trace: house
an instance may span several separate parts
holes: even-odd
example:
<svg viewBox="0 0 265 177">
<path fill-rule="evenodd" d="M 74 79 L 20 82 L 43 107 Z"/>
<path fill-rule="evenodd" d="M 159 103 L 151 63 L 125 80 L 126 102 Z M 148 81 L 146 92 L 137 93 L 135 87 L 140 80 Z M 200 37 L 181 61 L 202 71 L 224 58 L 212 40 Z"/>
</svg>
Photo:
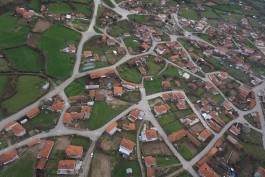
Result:
<svg viewBox="0 0 265 177">
<path fill-rule="evenodd" d="M 170 90 L 171 88 L 171 86 L 170 81 L 163 81 L 162 84 L 164 90 Z"/>
<path fill-rule="evenodd" d="M 145 113 L 141 110 L 136 108 L 132 110 L 131 110 L 128 116 L 128 119 L 133 122 L 134 122 L 138 119 L 142 120 L 141 119 L 144 117 Z"/>
<path fill-rule="evenodd" d="M 170 142 L 174 142 L 179 140 L 186 136 L 187 134 L 187 132 L 183 129 L 180 130 L 176 132 L 171 133 L 173 134 L 168 135 L 168 138 Z"/>
<path fill-rule="evenodd" d="M 208 90 L 212 88 L 213 88 L 213 84 L 210 82 L 206 81 L 205 84 L 205 88 Z"/>
<path fill-rule="evenodd" d="M 141 67 L 138 68 L 138 69 L 142 75 L 146 75 L 146 69 L 145 68 L 141 66 Z"/>
<path fill-rule="evenodd" d="M 82 146 L 68 145 L 65 151 L 65 152 L 67 156 L 68 157 L 78 159 L 76 158 L 81 158 L 83 153 L 83 148 Z"/>
<path fill-rule="evenodd" d="M 183 110 L 187 109 L 187 106 L 185 100 L 178 100 L 178 104 L 177 102 L 176 106 L 179 110 Z"/>
<path fill-rule="evenodd" d="M 206 128 L 201 132 L 200 133 L 198 137 L 198 139 L 202 141 L 203 142 L 205 142 L 212 134 L 212 130 L 211 130 L 207 128 Z"/>
<path fill-rule="evenodd" d="M 94 99 L 96 94 L 96 90 L 89 90 L 89 95 L 91 99 Z"/>
<path fill-rule="evenodd" d="M 182 118 L 180 119 L 181 123 L 184 123 L 190 125 L 188 126 L 192 126 L 197 123 L 201 121 L 199 120 L 197 115 L 196 114 L 192 114 L 184 118 Z"/>
<path fill-rule="evenodd" d="M 17 155 L 17 150 L 15 149 L 14 149 L 7 151 L 0 155 L 0 166 L 3 165 L 5 165 L 12 162 L 13 161 L 19 158 L 18 153 Z"/>
<path fill-rule="evenodd" d="M 87 119 L 90 117 L 92 111 L 92 107 L 90 106 L 82 106 L 81 113 L 82 113 L 84 114 L 84 118 Z"/>
<path fill-rule="evenodd" d="M 225 101 L 224 101 L 222 105 L 223 105 L 223 106 L 227 111 L 231 111 L 233 109 L 229 102 Z"/>
<path fill-rule="evenodd" d="M 212 168 L 207 165 L 207 163 L 205 163 L 199 168 L 198 172 L 201 177 L 220 177 Z"/>
<path fill-rule="evenodd" d="M 40 158 L 44 158 L 48 159 L 49 156 L 52 149 L 54 145 L 54 141 L 49 141 L 47 140 L 44 144 L 44 145 L 40 151 L 37 156 L 38 160 Z"/>
<path fill-rule="evenodd" d="M 24 127 L 20 124 L 15 124 L 17 125 L 13 126 L 12 131 L 15 136 L 20 137 L 21 137 L 26 134 L 26 131 Z"/>
<path fill-rule="evenodd" d="M 219 46 L 217 46 L 214 51 L 216 53 L 220 55 L 226 55 L 230 52 L 229 51 L 227 48 Z"/>
<path fill-rule="evenodd" d="M 18 124 L 16 121 L 12 121 L 8 123 L 3 127 L 6 131 L 8 131 L 12 130 L 13 127 Z"/>
<path fill-rule="evenodd" d="M 38 108 L 34 108 L 32 109 L 26 113 L 27 117 L 31 119 L 32 118 L 39 114 L 40 112 L 40 110 Z"/>
<path fill-rule="evenodd" d="M 147 167 L 147 177 L 155 177 L 155 169 L 152 167 Z"/>
<path fill-rule="evenodd" d="M 216 132 L 219 133 L 221 131 L 222 127 L 221 127 L 216 123 L 211 120 L 207 120 L 206 122 L 209 126 L 211 128 Z"/>
<path fill-rule="evenodd" d="M 123 88 L 122 87 L 114 86 L 113 89 L 113 95 L 116 96 L 122 96 L 123 92 Z"/>
<path fill-rule="evenodd" d="M 65 105 L 63 101 L 56 101 L 51 105 L 50 110 L 54 112 L 61 112 L 63 110 L 64 106 Z"/>
<path fill-rule="evenodd" d="M 143 130 L 141 133 L 141 138 L 142 142 L 149 142 L 158 140 L 158 137 L 157 130 L 153 129 L 149 129 L 147 130 Z"/>
<path fill-rule="evenodd" d="M 35 138 L 37 139 L 34 139 L 28 142 L 27 145 L 28 147 L 32 147 L 32 146 L 40 143 L 41 142 L 40 138 Z"/>
<path fill-rule="evenodd" d="M 110 46 L 115 46 L 116 42 L 114 41 L 116 40 L 110 39 L 107 40 L 107 45 Z"/>
<path fill-rule="evenodd" d="M 220 72 L 217 76 L 222 80 L 223 80 L 227 79 L 229 75 L 228 74 L 227 72 Z"/>
<path fill-rule="evenodd" d="M 217 123 L 223 127 L 224 127 L 226 123 L 219 117 L 217 112 L 216 111 L 212 111 L 208 114 L 213 118 L 211 119 L 215 119 L 213 120 L 217 122 Z"/>
<path fill-rule="evenodd" d="M 105 131 L 110 135 L 112 135 L 118 130 L 117 126 L 118 126 L 117 122 L 112 122 L 106 129 Z"/>
<path fill-rule="evenodd" d="M 90 78 L 92 79 L 103 78 L 108 76 L 113 73 L 114 73 L 116 72 L 112 69 L 107 69 L 103 70 L 97 71 L 90 73 Z"/>
<path fill-rule="evenodd" d="M 77 164 L 77 161 L 73 160 L 59 160 L 58 165 L 58 169 L 57 174 L 62 175 L 67 175 L 71 174 L 69 175 L 77 174 L 81 166 L 82 165 Z"/>
<path fill-rule="evenodd" d="M 130 90 L 134 90 L 139 88 L 138 85 L 134 84 L 135 83 L 125 82 L 121 82 L 122 87 Z"/>
<path fill-rule="evenodd" d="M 36 169 L 39 170 L 44 170 L 47 162 L 48 160 L 45 158 L 41 158 L 38 162 L 36 166 Z"/>
<path fill-rule="evenodd" d="M 69 46 L 63 49 L 63 52 L 68 53 L 75 53 L 76 51 L 76 47 L 73 45 L 69 45 Z"/>
<path fill-rule="evenodd" d="M 238 136 L 239 135 L 241 131 L 240 132 L 240 128 L 238 128 L 234 125 L 233 124 L 229 130 L 230 132 L 236 136 Z"/>
<path fill-rule="evenodd" d="M 123 126 L 122 126 L 124 130 L 135 130 L 136 128 L 136 127 L 135 123 L 130 123 L 128 124 L 123 124 Z"/>
<path fill-rule="evenodd" d="M 133 151 L 135 144 L 135 143 L 127 139 L 123 138 L 120 144 L 119 151 L 120 152 L 125 155 L 130 156 L 130 155 Z"/>
<path fill-rule="evenodd" d="M 239 143 L 238 142 L 238 141 L 231 136 L 229 134 L 227 137 L 228 142 L 230 143 L 238 149 L 240 150 L 244 147 Z"/>
<path fill-rule="evenodd" d="M 29 19 L 30 18 L 35 14 L 32 12 L 24 12 L 23 14 L 23 18 Z"/>
<path fill-rule="evenodd" d="M 92 57 L 92 51 L 83 51 L 83 57 L 88 58 L 88 57 Z"/>
<path fill-rule="evenodd" d="M 155 167 L 156 165 L 156 159 L 154 157 L 150 156 L 146 156 L 145 155 L 144 160 L 146 167 Z"/>
<path fill-rule="evenodd" d="M 150 47 L 149 45 L 144 42 L 145 43 L 142 43 L 141 47 L 145 50 L 143 51 L 147 51 Z"/>
<path fill-rule="evenodd" d="M 212 54 L 213 53 L 212 50 L 206 49 L 208 50 L 203 51 L 203 55 L 207 56 L 205 57 L 210 57 Z"/>
<path fill-rule="evenodd" d="M 161 104 L 163 105 L 156 106 L 154 107 L 154 111 L 157 117 L 158 115 L 159 117 L 159 115 L 167 113 L 168 110 L 169 112 L 170 108 L 168 104 Z"/>
</svg>

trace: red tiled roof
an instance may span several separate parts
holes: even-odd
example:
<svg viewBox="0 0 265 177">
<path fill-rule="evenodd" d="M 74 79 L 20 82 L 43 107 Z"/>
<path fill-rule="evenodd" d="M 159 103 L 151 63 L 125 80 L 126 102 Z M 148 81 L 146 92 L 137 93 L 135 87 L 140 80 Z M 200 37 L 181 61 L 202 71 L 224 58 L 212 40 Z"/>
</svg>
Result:
<svg viewBox="0 0 265 177">
<path fill-rule="evenodd" d="M 158 138 L 157 131 L 154 129 L 148 129 L 150 130 L 145 130 L 146 137 L 148 140 Z"/>
<path fill-rule="evenodd" d="M 61 101 L 57 101 L 53 103 L 50 109 L 53 111 L 61 111 L 63 108 L 64 104 L 65 103 Z"/>
<path fill-rule="evenodd" d="M 13 150 L 10 150 L 0 155 L 0 165 L 5 164 L 17 158 L 18 158 L 17 150 L 15 149 L 11 149 Z"/>
<path fill-rule="evenodd" d="M 205 177 L 220 177 L 214 170 L 205 163 L 199 168 L 199 172 Z"/>
<path fill-rule="evenodd" d="M 145 156 L 144 158 L 145 164 L 147 167 L 152 165 L 156 165 L 156 159 L 154 157 L 150 156 Z"/>
<path fill-rule="evenodd" d="M 60 160 L 58 163 L 58 169 L 70 169 L 68 170 L 73 169 L 75 168 L 75 160 Z"/>
<path fill-rule="evenodd" d="M 200 132 L 199 137 L 201 137 L 206 140 L 212 135 L 212 130 L 211 130 L 207 128 L 204 129 L 204 130 Z"/>
<path fill-rule="evenodd" d="M 82 146 L 68 145 L 65 151 L 66 155 L 69 156 L 78 156 L 76 157 L 81 156 L 82 156 L 83 152 L 83 147 Z"/>
<path fill-rule="evenodd" d="M 105 131 L 108 133 L 110 133 L 114 128 L 118 126 L 117 122 L 112 122 L 106 129 Z"/>
<path fill-rule="evenodd" d="M 38 154 L 38 158 L 48 158 L 53 147 L 54 143 L 54 141 L 46 141 L 43 147 Z"/>
<path fill-rule="evenodd" d="M 168 136 L 168 138 L 170 141 L 171 142 L 177 141 L 181 139 L 187 135 L 187 132 L 183 129 L 180 130 L 176 132 L 174 132 Z"/>
<path fill-rule="evenodd" d="M 124 88 L 120 87 L 115 86 L 113 89 L 114 94 L 115 94 L 119 95 L 123 93 L 123 89 Z"/>
<path fill-rule="evenodd" d="M 26 113 L 26 114 L 28 118 L 32 118 L 41 112 L 40 111 L 38 108 L 34 108 L 32 109 Z"/>
<path fill-rule="evenodd" d="M 19 136 L 23 131 L 24 133 L 25 129 L 21 124 L 17 124 L 12 128 L 12 132 L 17 136 Z"/>
<path fill-rule="evenodd" d="M 42 170 L 45 169 L 45 166 L 47 162 L 47 159 L 45 158 L 41 158 L 38 162 L 36 166 L 36 169 Z"/>
<path fill-rule="evenodd" d="M 35 138 L 37 139 L 32 140 L 27 143 L 28 147 L 30 147 L 36 144 L 39 144 L 41 142 L 40 138 Z"/>
<path fill-rule="evenodd" d="M 128 130 L 135 130 L 136 128 L 135 123 L 130 123 L 127 125 L 128 124 L 123 124 L 123 129 Z"/>
<path fill-rule="evenodd" d="M 170 108 L 168 104 L 163 104 L 159 106 L 155 106 L 154 108 L 155 112 L 161 113 L 165 111 L 168 111 Z"/>
<path fill-rule="evenodd" d="M 120 144 L 120 146 L 122 146 L 132 151 L 133 151 L 133 149 L 135 145 L 135 143 L 127 139 L 123 138 Z"/>
</svg>

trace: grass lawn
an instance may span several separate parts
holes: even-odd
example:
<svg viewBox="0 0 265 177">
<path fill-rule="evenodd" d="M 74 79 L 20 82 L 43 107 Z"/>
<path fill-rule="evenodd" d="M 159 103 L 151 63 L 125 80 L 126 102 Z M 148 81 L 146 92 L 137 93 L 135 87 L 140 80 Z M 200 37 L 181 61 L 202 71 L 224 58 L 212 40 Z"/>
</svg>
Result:
<svg viewBox="0 0 265 177">
<path fill-rule="evenodd" d="M 45 70 L 47 74 L 53 77 L 60 79 L 65 79 L 70 76 L 75 61 L 73 59 L 71 62 L 69 54 L 62 53 L 60 50 L 66 47 L 71 44 L 74 44 L 77 48 L 77 44 L 79 40 L 80 36 L 79 34 L 62 26 L 57 25 L 53 25 L 53 26 L 43 33 L 42 34 L 40 38 L 39 45 L 40 48 L 44 53 L 46 57 Z"/>
<path fill-rule="evenodd" d="M 161 36 L 160 35 L 161 41 L 170 41 L 171 40 L 169 36 L 167 34 L 165 34 Z"/>
<path fill-rule="evenodd" d="M 39 0 L 31 0 L 30 4 L 29 2 L 29 7 L 33 9 L 34 11 L 39 12 L 40 6 Z"/>
<path fill-rule="evenodd" d="M 183 128 L 183 127 L 180 121 L 176 120 L 172 122 L 171 122 L 163 127 L 164 130 L 167 135 L 168 135 L 179 130 Z"/>
<path fill-rule="evenodd" d="M 5 90 L 8 80 L 8 76 L 7 75 L 4 75 L 0 76 L 0 97 L 1 97 Z"/>
<path fill-rule="evenodd" d="M 162 64 L 158 64 L 155 62 L 153 61 L 155 60 L 149 59 L 147 61 L 147 67 L 148 67 L 147 71 L 147 75 L 152 76 L 156 75 L 160 71 L 162 66 L 164 65 Z"/>
<path fill-rule="evenodd" d="M 36 129 L 42 131 L 49 130 L 55 127 L 57 122 L 59 118 L 59 114 L 56 114 L 46 110 L 43 110 L 35 117 L 31 119 L 27 123 L 23 125 L 27 130 L 34 130 Z"/>
<path fill-rule="evenodd" d="M 191 160 L 193 156 L 193 155 L 186 146 L 186 145 L 183 144 L 179 146 L 178 150 L 181 155 L 187 160 Z"/>
<path fill-rule="evenodd" d="M 128 15 L 128 18 L 133 21 L 139 23 L 147 23 L 148 21 L 148 19 L 146 17 L 148 16 L 144 15 L 139 15 L 132 14 Z"/>
<path fill-rule="evenodd" d="M 129 102 L 137 102 L 141 100 L 141 95 L 139 91 L 130 91 L 130 92 L 128 91 L 124 93 L 121 97 L 121 99 L 122 99 Z"/>
<path fill-rule="evenodd" d="M 176 158 L 178 157 L 172 156 L 167 157 L 159 156 L 157 157 L 156 158 L 156 162 L 158 167 L 160 167 L 170 165 L 174 165 L 180 163 L 180 161 Z"/>
<path fill-rule="evenodd" d="M 157 119 L 159 123 L 162 127 L 166 125 L 171 123 L 172 122 L 176 120 L 175 117 L 175 115 L 171 112 L 168 113 L 162 116 L 157 118 Z"/>
<path fill-rule="evenodd" d="M 88 121 L 88 128 L 91 130 L 93 130 L 97 129 L 101 127 L 110 121 L 116 116 L 126 109 L 128 108 L 128 106 L 120 105 L 110 105 L 103 101 L 99 101 L 98 103 L 97 101 L 93 107 L 92 113 Z"/>
<path fill-rule="evenodd" d="M 65 92 L 68 97 L 73 96 L 83 95 L 85 93 L 84 88 L 85 87 L 81 84 L 75 81 L 73 82 L 65 88 Z"/>
<path fill-rule="evenodd" d="M 8 143 L 5 141 L 0 140 L 0 150 L 2 150 L 8 147 Z"/>
<path fill-rule="evenodd" d="M 256 127 L 256 123 L 255 125 L 253 118 L 251 114 L 247 114 L 249 115 L 245 115 L 244 117 L 252 126 Z"/>
<path fill-rule="evenodd" d="M 193 20 L 197 20 L 199 19 L 196 11 L 195 11 L 191 8 L 185 5 L 184 5 L 180 8 L 179 15 L 179 16 L 189 19 Z"/>
<path fill-rule="evenodd" d="M 6 13 L 0 16 L 0 22 L 1 26 L 0 31 L 0 49 L 6 48 L 23 45 L 24 44 L 26 43 L 27 33 L 31 30 L 26 26 L 24 26 L 17 24 L 19 18 L 13 17 L 8 14 L 10 13 Z"/>
<path fill-rule="evenodd" d="M 136 39 L 138 38 L 134 37 L 128 37 L 130 38 L 126 38 L 125 37 L 124 42 L 127 48 L 131 47 L 132 48 L 140 48 L 141 46 L 141 42 Z"/>
<path fill-rule="evenodd" d="M 140 72 L 138 71 L 136 67 L 128 67 L 127 64 L 124 64 L 117 67 L 117 70 L 122 78 L 127 81 L 135 83 L 140 83 L 141 81 L 142 76 Z"/>
<path fill-rule="evenodd" d="M 227 123 L 231 120 L 227 115 L 221 114 L 220 113 L 220 118 L 226 123 Z"/>
<path fill-rule="evenodd" d="M 138 163 L 139 162 L 135 160 L 131 161 L 127 160 L 122 160 L 121 162 L 116 164 L 114 168 L 112 176 L 119 177 L 125 177 L 126 175 L 126 169 L 128 168 L 132 168 L 132 173 L 133 171 L 132 175 L 129 176 L 134 177 L 139 177 L 141 176 L 141 172 L 140 167 Z"/>
<path fill-rule="evenodd" d="M 58 3 L 49 3 L 48 8 L 50 13 L 61 14 L 65 14 L 70 13 L 72 12 L 72 8 L 66 3 L 56 2 Z"/>
<path fill-rule="evenodd" d="M 91 140 L 87 138 L 79 136 L 74 136 L 73 138 L 72 136 L 71 143 L 69 144 L 73 145 L 82 146 L 84 150 L 85 153 L 91 144 Z"/>
<path fill-rule="evenodd" d="M 149 95 L 159 92 L 163 91 L 162 90 L 162 84 L 161 86 L 162 82 L 161 79 L 157 77 L 156 77 L 151 81 L 145 81 L 144 83 L 144 87 L 146 90 L 146 94 Z"/>
<path fill-rule="evenodd" d="M 246 142 L 250 144 L 254 144 L 262 146 L 263 145 L 262 138 L 262 134 L 252 129 L 251 129 L 250 133 L 246 134 L 242 133 L 238 136 L 239 139 Z"/>
<path fill-rule="evenodd" d="M 193 114 L 193 110 L 190 108 L 189 108 L 185 110 L 178 110 L 175 112 L 174 113 L 178 119 L 183 118 L 191 114 Z"/>
<path fill-rule="evenodd" d="M 16 70 L 30 72 L 39 72 L 41 68 L 40 60 L 40 56 L 38 52 L 35 51 L 28 47 L 24 46 L 23 47 L 15 48 L 7 50 L 4 51 L 4 55 L 5 54 L 7 58 L 15 68 Z"/>
<path fill-rule="evenodd" d="M 7 114 L 11 114 L 15 113 L 27 105 L 33 102 L 34 101 L 43 93 L 42 86 L 45 81 L 46 80 L 42 78 L 37 76 L 20 76 L 18 79 L 17 87 L 17 91 L 15 95 L 8 99 L 4 101 L 2 105 L 7 108 Z"/>
<path fill-rule="evenodd" d="M 79 4 L 75 3 L 76 4 L 71 4 L 74 6 L 75 10 L 77 13 L 81 13 L 88 17 L 89 19 L 92 15 L 93 13 L 93 9 L 94 7 L 92 3 L 90 6 L 87 6 L 83 4 Z M 88 20 L 87 22 L 86 20 L 87 24 L 89 24 Z"/>
<path fill-rule="evenodd" d="M 122 20 L 124 21 L 120 21 L 112 24 L 111 27 L 112 29 L 110 33 L 111 36 L 116 37 L 123 35 L 123 34 L 128 32 L 131 33 L 133 32 L 133 30 L 131 22 L 130 22 L 126 20 Z"/>
<path fill-rule="evenodd" d="M 199 33 L 198 36 L 202 39 L 211 44 L 215 46 L 217 46 L 217 44 L 212 42 L 211 39 L 212 38 L 208 35 L 203 33 Z"/>
<path fill-rule="evenodd" d="M 33 177 L 34 161 L 35 157 L 29 152 L 25 153 L 27 154 L 24 154 L 11 165 L 6 169 L 4 170 L 0 173 L 0 177 Z"/>
<path fill-rule="evenodd" d="M 221 104 L 224 100 L 223 96 L 220 94 L 215 95 L 212 93 L 211 93 L 207 95 L 208 97 L 214 100 L 217 104 Z"/>
</svg>

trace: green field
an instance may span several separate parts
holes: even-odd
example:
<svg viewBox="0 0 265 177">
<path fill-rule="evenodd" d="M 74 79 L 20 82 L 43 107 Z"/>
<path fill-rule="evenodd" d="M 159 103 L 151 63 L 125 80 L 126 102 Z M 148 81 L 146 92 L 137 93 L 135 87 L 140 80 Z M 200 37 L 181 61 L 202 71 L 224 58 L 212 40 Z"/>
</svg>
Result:
<svg viewBox="0 0 265 177">
<path fill-rule="evenodd" d="M 122 36 L 123 34 L 128 32 L 131 33 L 133 32 L 132 23 L 126 20 L 122 20 L 124 21 L 121 21 L 114 23 L 110 26 L 112 29 L 110 33 L 111 36 L 115 37 Z"/>
<path fill-rule="evenodd" d="M 59 116 L 60 115 L 44 110 L 46 111 L 42 111 L 35 117 L 34 117 L 27 122 L 27 123 L 23 125 L 27 130 L 33 130 L 38 129 L 36 130 L 42 131 L 49 130 L 55 127 L 57 123 Z"/>
<path fill-rule="evenodd" d="M 131 47 L 132 48 L 140 48 L 141 46 L 141 42 L 139 41 L 138 40 L 136 37 L 128 37 L 130 38 L 126 38 L 125 37 L 124 42 L 127 48 Z"/>
<path fill-rule="evenodd" d="M 54 25 L 42 34 L 40 38 L 39 45 L 40 48 L 43 52 L 46 57 L 45 69 L 47 74 L 53 77 L 60 79 L 65 79 L 70 76 L 75 60 L 71 60 L 70 58 L 70 54 L 66 54 L 61 52 L 60 50 L 66 47 L 71 44 L 74 44 L 77 48 L 77 44 L 79 40 L 80 36 L 79 34 L 62 26 L 56 25 Z"/>
<path fill-rule="evenodd" d="M 42 78 L 37 76 L 20 76 L 18 79 L 17 87 L 17 91 L 15 95 L 8 99 L 4 101 L 3 100 L 2 106 L 3 106 L 7 109 L 7 113 L 10 114 L 16 113 L 18 111 L 27 105 L 33 102 L 34 101 L 43 93 L 42 87 L 43 83 L 44 85 L 45 79 Z"/>
<path fill-rule="evenodd" d="M 29 7 L 33 9 L 34 11 L 39 12 L 40 8 L 40 1 L 38 0 L 31 0 L 30 4 L 29 2 Z"/>
<path fill-rule="evenodd" d="M 103 2 L 107 5 L 112 8 L 115 8 L 115 5 L 110 1 L 112 0 L 102 0 L 102 2 Z"/>
<path fill-rule="evenodd" d="M 24 154 L 18 159 L 14 162 L 15 163 L 4 170 L 2 172 L 1 170 L 0 177 L 33 177 L 34 161 L 35 158 L 31 152 L 26 152 L 28 153 Z"/>
<path fill-rule="evenodd" d="M 82 4 L 78 4 L 76 3 L 71 5 L 75 6 L 74 7 L 76 12 L 81 13 L 88 17 L 89 19 L 92 15 L 93 13 L 93 9 L 94 7 L 92 3 L 90 6 L 87 6 Z M 88 21 L 85 22 L 89 23 Z"/>
<path fill-rule="evenodd" d="M 50 13 L 61 14 L 65 14 L 70 13 L 72 12 L 72 8 L 66 3 L 56 2 L 58 3 L 49 3 L 48 8 Z"/>
<path fill-rule="evenodd" d="M 176 120 L 174 121 L 169 123 L 163 127 L 164 130 L 167 135 L 168 135 L 179 130 L 183 128 L 183 126 L 180 121 Z"/>
<path fill-rule="evenodd" d="M 84 88 L 85 87 L 81 84 L 77 82 L 73 82 L 65 88 L 65 92 L 68 97 L 72 96 L 76 96 L 83 95 L 85 93 Z"/>
<path fill-rule="evenodd" d="M 198 16 L 197 12 L 195 11 L 191 8 L 185 5 L 184 5 L 180 8 L 179 15 L 179 16 L 192 20 L 197 20 L 199 19 Z"/>
<path fill-rule="evenodd" d="M 181 162 L 177 159 L 178 158 L 174 156 L 170 156 L 168 157 L 169 156 L 163 157 L 165 156 L 157 156 L 156 159 L 156 163 L 158 167 L 160 167 L 170 165 L 175 165 L 180 163 Z"/>
<path fill-rule="evenodd" d="M 15 17 L 10 16 L 9 13 L 6 13 L 0 16 L 0 22 L 1 26 L 0 31 L 0 49 L 7 48 L 11 47 L 18 46 L 25 44 L 26 42 L 27 33 L 29 32 L 29 28 L 26 26 L 19 25 L 18 22 L 19 19 Z"/>
<path fill-rule="evenodd" d="M 129 67 L 125 64 L 124 64 L 117 67 L 117 71 L 118 71 L 121 77 L 127 81 L 135 83 L 140 83 L 141 81 L 142 76 L 140 72 L 138 71 L 136 67 Z"/>
<path fill-rule="evenodd" d="M 8 76 L 7 75 L 4 75 L 0 76 L 0 97 L 1 97 L 5 90 L 8 80 Z"/>
<path fill-rule="evenodd" d="M 8 147 L 8 143 L 6 141 L 2 140 L 0 140 L 0 150 L 2 150 Z"/>
<path fill-rule="evenodd" d="M 148 67 L 147 71 L 147 75 L 149 76 L 153 76 L 159 73 L 159 72 L 162 68 L 163 64 L 159 64 L 153 61 L 155 60 L 151 59 L 148 59 L 147 62 L 147 69 Z"/>
<path fill-rule="evenodd" d="M 125 177 L 126 175 L 126 169 L 128 168 L 132 168 L 132 173 L 133 171 L 132 175 L 129 176 L 134 177 L 139 177 L 141 176 L 141 172 L 140 167 L 138 163 L 138 161 L 134 160 L 133 161 L 131 160 L 132 161 L 126 160 L 122 160 L 121 162 L 116 164 L 113 171 L 112 176 L 119 177 Z"/>
<path fill-rule="evenodd" d="M 5 54 L 7 58 L 15 68 L 16 70 L 20 71 L 35 72 L 39 72 L 41 68 L 40 60 L 40 56 L 38 52 L 35 51 L 28 47 L 24 46 L 23 47 L 15 48 L 7 50 L 4 51 L 4 55 Z"/>
<path fill-rule="evenodd" d="M 146 17 L 148 16 L 144 15 L 139 15 L 132 14 L 128 15 L 128 18 L 133 21 L 139 23 L 147 23 L 148 21 L 148 19 Z"/>
<path fill-rule="evenodd" d="M 181 147 L 178 148 L 178 152 L 187 160 L 191 160 L 193 156 L 193 155 L 186 146 L 186 145 L 183 144 L 179 146 Z"/>
<path fill-rule="evenodd" d="M 94 130 L 99 128 L 101 127 L 110 121 L 116 116 L 129 107 L 127 106 L 121 105 L 117 105 L 113 106 L 106 103 L 107 102 L 99 101 L 98 103 L 97 101 L 93 107 L 92 113 L 88 121 L 88 127 L 90 130 Z"/>
<path fill-rule="evenodd" d="M 128 91 L 124 93 L 123 94 L 121 97 L 122 100 L 130 102 L 137 102 L 141 100 L 141 95 L 139 91 L 132 91 L 128 92 Z"/>
</svg>

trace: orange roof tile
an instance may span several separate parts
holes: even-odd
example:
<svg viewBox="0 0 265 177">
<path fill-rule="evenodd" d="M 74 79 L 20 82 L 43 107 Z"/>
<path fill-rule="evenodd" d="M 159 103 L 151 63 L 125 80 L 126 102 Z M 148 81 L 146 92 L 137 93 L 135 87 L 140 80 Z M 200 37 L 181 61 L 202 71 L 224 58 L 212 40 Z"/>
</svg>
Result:
<svg viewBox="0 0 265 177">
<path fill-rule="evenodd" d="M 96 90 L 90 90 L 89 92 L 89 96 L 92 98 L 94 98 L 96 94 Z"/>
<path fill-rule="evenodd" d="M 40 138 L 35 138 L 37 139 L 34 139 L 28 142 L 27 145 L 29 147 L 34 146 L 32 145 L 39 144 L 41 142 Z"/>
<path fill-rule="evenodd" d="M 17 124 L 12 128 L 12 132 L 17 136 L 19 136 L 23 131 L 24 133 L 25 129 L 21 124 Z"/>
<path fill-rule="evenodd" d="M 6 125 L 2 128 L 7 129 L 14 126 L 14 125 L 19 124 L 15 121 L 16 120 L 12 121 L 6 124 Z"/>
<path fill-rule="evenodd" d="M 148 129 L 150 130 L 145 130 L 146 137 L 148 140 L 158 138 L 157 131 L 154 129 Z"/>
<path fill-rule="evenodd" d="M 228 130 L 231 132 L 235 135 L 236 135 L 236 136 L 240 134 L 241 130 L 240 132 L 240 129 L 233 125 L 232 125 L 230 129 Z"/>
<path fill-rule="evenodd" d="M 81 112 L 82 113 L 91 113 L 92 111 L 92 107 L 90 106 L 83 106 Z"/>
<path fill-rule="evenodd" d="M 185 99 L 185 95 L 181 92 L 176 92 L 176 95 L 178 99 Z"/>
<path fill-rule="evenodd" d="M 135 130 L 136 128 L 135 123 L 130 123 L 127 125 L 128 124 L 123 124 L 123 129 L 128 130 Z"/>
<path fill-rule="evenodd" d="M 18 158 L 17 150 L 15 149 L 11 149 L 13 150 L 10 150 L 0 155 L 0 165 L 5 164 L 17 158 Z"/>
<path fill-rule="evenodd" d="M 54 141 L 49 141 L 47 140 L 42 148 L 39 152 L 38 154 L 38 158 L 48 158 L 53 147 L 54 143 Z"/>
<path fill-rule="evenodd" d="M 42 170 L 45 169 L 45 166 L 47 162 L 47 159 L 45 158 L 41 158 L 38 162 L 36 166 L 36 169 Z"/>
<path fill-rule="evenodd" d="M 63 123 L 70 123 L 74 120 L 73 119 L 71 115 L 71 113 L 65 113 L 63 117 Z"/>
<path fill-rule="evenodd" d="M 155 172 L 154 168 L 150 167 L 147 167 L 147 176 L 150 177 L 154 177 L 155 176 Z"/>
<path fill-rule="evenodd" d="M 176 132 L 174 132 L 168 136 L 168 138 L 170 141 L 171 142 L 177 141 L 181 139 L 187 135 L 187 132 L 183 129 L 180 130 Z"/>
<path fill-rule="evenodd" d="M 126 147 L 124 148 L 131 150 L 132 152 L 135 145 L 135 143 L 127 139 L 123 138 L 120 144 L 120 146 Z"/>
<path fill-rule="evenodd" d="M 62 110 L 64 106 L 64 102 L 60 101 L 57 101 L 53 103 L 50 109 L 53 111 L 61 111 Z"/>
<path fill-rule="evenodd" d="M 78 156 L 76 157 L 82 156 L 83 152 L 83 147 L 82 146 L 68 145 L 65 151 L 66 155 L 69 156 Z"/>
<path fill-rule="evenodd" d="M 76 168 L 75 167 L 75 160 L 60 160 L 58 163 L 58 169 L 68 169 L 68 170 Z"/>
<path fill-rule="evenodd" d="M 145 156 L 144 158 L 145 164 L 147 167 L 152 165 L 156 165 L 156 159 L 154 157 L 150 156 Z"/>
<path fill-rule="evenodd" d="M 199 168 L 199 172 L 205 177 L 220 177 L 214 170 L 205 163 Z"/>
<path fill-rule="evenodd" d="M 199 137 L 201 137 L 206 140 L 212 135 L 212 131 L 210 129 L 206 128 L 204 130 L 200 132 Z"/>
<path fill-rule="evenodd" d="M 154 109 L 154 111 L 157 113 L 161 113 L 169 110 L 170 108 L 168 104 L 163 104 L 159 106 L 155 106 Z"/>
<path fill-rule="evenodd" d="M 115 95 L 119 95 L 123 93 L 123 89 L 124 88 L 120 87 L 115 86 L 113 89 L 113 91 Z"/>
<path fill-rule="evenodd" d="M 106 70 L 97 71 L 90 73 L 90 78 L 93 79 L 94 79 L 107 76 L 108 75 L 115 72 L 113 69 L 104 69 Z"/>
<path fill-rule="evenodd" d="M 108 133 L 110 133 L 114 128 L 118 126 L 117 122 L 112 122 L 106 129 L 105 131 Z"/>
<path fill-rule="evenodd" d="M 38 108 L 34 108 L 32 109 L 26 113 L 26 114 L 28 118 L 32 118 L 41 112 L 40 111 Z"/>
</svg>

